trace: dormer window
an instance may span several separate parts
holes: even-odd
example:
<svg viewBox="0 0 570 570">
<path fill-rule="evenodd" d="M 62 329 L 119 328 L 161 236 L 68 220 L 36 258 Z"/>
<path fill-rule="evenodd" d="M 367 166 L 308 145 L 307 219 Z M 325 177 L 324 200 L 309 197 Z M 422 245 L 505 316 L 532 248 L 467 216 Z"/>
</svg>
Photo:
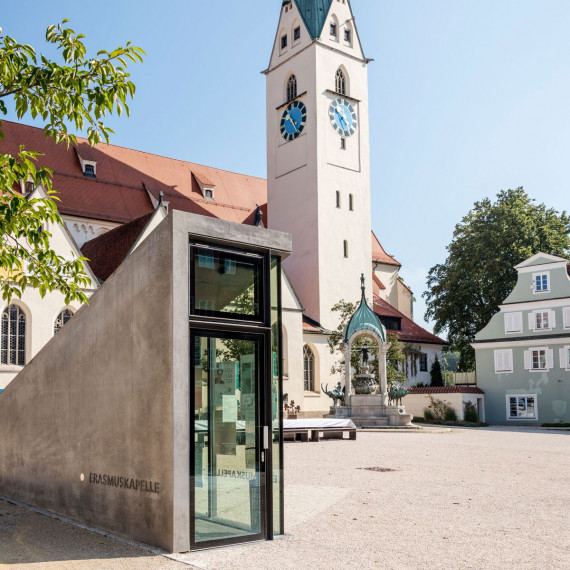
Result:
<svg viewBox="0 0 570 570">
<path fill-rule="evenodd" d="M 196 181 L 203 196 L 207 200 L 214 201 L 215 199 L 214 193 L 215 185 L 205 174 L 201 173 L 194 173 L 193 174 Z"/>
<path fill-rule="evenodd" d="M 211 189 L 205 189 L 204 192 L 204 197 L 208 199 L 212 199 L 213 201 L 213 190 Z"/>
<path fill-rule="evenodd" d="M 92 163 L 85 163 L 84 166 L 83 173 L 85 177 L 96 178 L 96 168 L 94 164 Z"/>
<path fill-rule="evenodd" d="M 549 292 L 550 288 L 549 287 L 550 283 L 549 282 L 549 273 L 538 273 L 533 275 L 533 287 L 534 293 L 540 293 Z"/>
<path fill-rule="evenodd" d="M 35 189 L 35 185 L 33 182 L 29 181 L 24 184 L 24 195 L 27 196 L 31 194 Z"/>
</svg>

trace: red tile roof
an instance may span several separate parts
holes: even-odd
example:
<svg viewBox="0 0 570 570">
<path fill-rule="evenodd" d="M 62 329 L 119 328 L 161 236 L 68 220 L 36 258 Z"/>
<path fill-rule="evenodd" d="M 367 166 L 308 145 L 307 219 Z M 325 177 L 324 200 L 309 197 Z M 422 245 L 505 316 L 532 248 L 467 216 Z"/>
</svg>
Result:
<svg viewBox="0 0 570 570">
<path fill-rule="evenodd" d="M 42 152 L 45 156 L 39 157 L 37 164 L 50 167 L 54 172 L 53 187 L 58 192 L 60 213 L 121 223 L 132 221 L 154 209 L 145 188 L 157 199 L 161 190 L 170 208 L 204 215 L 241 223 L 253 224 L 255 207 L 258 203 L 264 212 L 264 221 L 267 226 L 267 184 L 265 179 L 229 172 L 219 169 L 116 146 L 101 144 L 91 148 L 85 139 L 78 139 L 77 152 L 82 158 L 97 162 L 97 179 L 88 178 L 83 175 L 76 151 L 48 140 L 41 129 L 3 120 L 2 125 L 5 135 L 5 141 L 0 141 L 0 152 L 16 154 L 21 144 L 25 144 L 26 149 Z M 196 176 L 205 184 L 215 186 L 215 200 L 207 200 L 202 196 Z"/>
<path fill-rule="evenodd" d="M 386 288 L 382 281 L 378 278 L 374 271 L 373 274 L 373 282 L 375 286 L 374 289 L 374 293 L 377 294 L 377 291 L 381 290 L 385 290 Z"/>
<path fill-rule="evenodd" d="M 408 388 L 408 394 L 440 394 L 455 393 L 478 394 L 485 394 L 480 388 L 476 387 L 465 387 L 461 386 L 445 387 L 422 387 Z"/>
<path fill-rule="evenodd" d="M 382 316 L 400 319 L 401 323 L 401 330 L 387 330 L 388 333 L 393 333 L 403 342 L 426 344 L 448 345 L 448 342 L 438 337 L 424 329 L 410 319 L 387 302 L 376 295 L 375 294 L 373 299 L 374 305 L 374 311 L 378 316 Z"/>
<path fill-rule="evenodd" d="M 88 258 L 90 267 L 98 278 L 102 281 L 106 281 L 119 266 L 123 261 L 138 238 L 150 220 L 154 212 L 154 210 L 128 223 L 122 225 L 84 244 L 82 248 L 82 255 Z"/>
<path fill-rule="evenodd" d="M 377 261 L 381 263 L 391 265 L 395 265 L 401 267 L 401 264 L 395 259 L 391 256 L 387 254 L 374 232 L 372 230 L 372 255 L 373 261 Z"/>
<path fill-rule="evenodd" d="M 304 315 L 303 316 L 303 332 L 309 333 L 324 334 L 329 334 L 330 331 L 328 331 L 324 328 L 316 321 Z"/>
</svg>

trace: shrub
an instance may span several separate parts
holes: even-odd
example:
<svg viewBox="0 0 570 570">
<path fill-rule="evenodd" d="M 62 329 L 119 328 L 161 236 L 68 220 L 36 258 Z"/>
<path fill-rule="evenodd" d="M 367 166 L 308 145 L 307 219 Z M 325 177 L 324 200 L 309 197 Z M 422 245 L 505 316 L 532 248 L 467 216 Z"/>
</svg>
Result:
<svg viewBox="0 0 570 570">
<path fill-rule="evenodd" d="M 440 386 L 438 387 L 444 386 L 441 365 L 437 356 L 436 356 L 430 372 L 431 382 L 431 386 Z"/>
<path fill-rule="evenodd" d="M 435 421 L 435 417 L 433 413 L 430 409 L 426 408 L 424 411 L 424 417 L 425 421 L 429 423 L 433 423 Z"/>
<path fill-rule="evenodd" d="M 456 423 L 458 420 L 456 412 L 453 407 L 446 406 L 444 420 L 446 422 Z"/>
<path fill-rule="evenodd" d="M 471 423 L 478 423 L 479 419 L 477 410 L 474 404 L 470 402 L 465 402 L 464 409 L 464 421 Z"/>
</svg>

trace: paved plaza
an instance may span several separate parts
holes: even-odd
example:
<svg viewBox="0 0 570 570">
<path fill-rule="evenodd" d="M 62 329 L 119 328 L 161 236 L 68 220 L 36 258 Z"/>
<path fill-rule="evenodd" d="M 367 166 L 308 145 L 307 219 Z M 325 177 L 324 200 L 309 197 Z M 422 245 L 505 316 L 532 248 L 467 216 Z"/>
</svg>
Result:
<svg viewBox="0 0 570 570">
<path fill-rule="evenodd" d="M 524 429 L 490 428 L 477 430 L 432 428 L 420 431 L 359 432 L 357 441 L 323 441 L 319 443 L 286 443 L 286 537 L 279 540 L 198 553 L 176 555 L 176 561 L 136 547 L 0 501 L 0 570 L 39 569 L 118 569 L 135 568 L 172 570 L 192 567 L 204 569 L 270 569 L 279 568 L 312 569 L 378 568 L 387 569 L 570 569 L 570 432 Z"/>
</svg>

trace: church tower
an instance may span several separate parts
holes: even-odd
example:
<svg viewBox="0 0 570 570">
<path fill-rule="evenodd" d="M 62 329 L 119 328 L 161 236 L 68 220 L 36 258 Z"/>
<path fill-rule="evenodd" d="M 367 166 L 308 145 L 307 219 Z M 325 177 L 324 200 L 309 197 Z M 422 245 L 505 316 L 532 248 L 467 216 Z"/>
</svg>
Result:
<svg viewBox="0 0 570 570">
<path fill-rule="evenodd" d="M 337 327 L 330 314 L 331 307 L 341 299 L 356 301 L 360 275 L 364 274 L 369 284 L 372 276 L 368 100 L 367 61 L 361 46 L 349 0 L 284 0 L 269 67 L 265 72 L 267 81 L 268 222 L 271 228 L 293 233 L 293 254 L 283 266 L 309 316 L 327 328 Z"/>
</svg>

